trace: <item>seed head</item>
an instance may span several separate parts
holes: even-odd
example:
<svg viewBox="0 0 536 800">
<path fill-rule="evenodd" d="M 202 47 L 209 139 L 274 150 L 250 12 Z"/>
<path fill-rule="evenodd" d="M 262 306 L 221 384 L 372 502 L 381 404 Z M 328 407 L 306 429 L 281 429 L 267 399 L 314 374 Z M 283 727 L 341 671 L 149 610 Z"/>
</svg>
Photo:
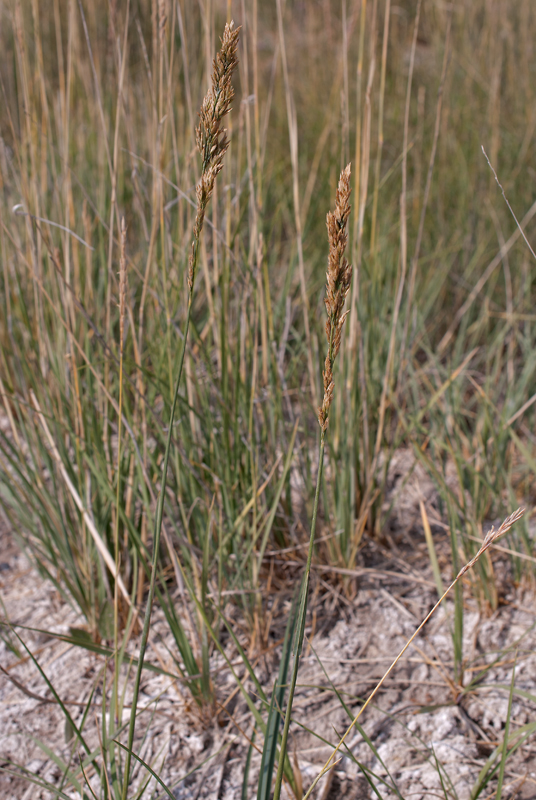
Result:
<svg viewBox="0 0 536 800">
<path fill-rule="evenodd" d="M 348 240 L 347 224 L 351 208 L 349 204 L 351 164 L 348 164 L 341 174 L 336 194 L 336 206 L 334 212 L 327 213 L 327 225 L 329 245 L 328 268 L 326 275 L 326 289 L 325 304 L 328 317 L 325 328 L 328 345 L 328 352 L 323 373 L 324 385 L 323 405 L 319 408 L 318 419 L 322 431 L 326 431 L 329 420 L 329 410 L 332 402 L 334 389 L 333 365 L 340 348 L 342 328 L 348 312 L 343 312 L 345 300 L 351 284 L 352 268 L 344 255 Z"/>
<path fill-rule="evenodd" d="M 229 146 L 226 129 L 221 127 L 222 118 L 229 112 L 234 94 L 232 83 L 232 74 L 238 62 L 237 53 L 240 28 L 234 29 L 234 21 L 225 25 L 221 48 L 214 61 L 211 85 L 204 99 L 199 113 L 200 121 L 196 131 L 196 143 L 203 160 L 201 177 L 196 187 L 197 209 L 193 232 L 194 236 L 189 262 L 188 286 L 192 293 L 196 266 L 196 255 L 199 239 L 203 225 L 206 208 L 214 189 L 215 179 L 223 167 L 223 158 Z"/>
<path fill-rule="evenodd" d="M 478 552 L 468 563 L 463 566 L 458 574 L 457 578 L 461 577 L 477 562 L 481 555 L 485 552 L 501 537 L 510 530 L 510 529 L 524 514 L 525 508 L 519 508 L 506 518 L 497 530 L 493 527 L 488 531 Z"/>
</svg>

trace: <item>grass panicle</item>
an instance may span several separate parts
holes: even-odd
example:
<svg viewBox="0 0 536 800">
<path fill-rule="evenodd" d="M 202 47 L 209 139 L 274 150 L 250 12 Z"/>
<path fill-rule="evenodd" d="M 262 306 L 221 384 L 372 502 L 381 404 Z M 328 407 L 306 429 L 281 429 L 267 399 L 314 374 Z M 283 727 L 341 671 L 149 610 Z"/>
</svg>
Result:
<svg viewBox="0 0 536 800">
<path fill-rule="evenodd" d="M 197 265 L 199 244 L 207 206 L 213 193 L 216 177 L 223 168 L 223 158 L 229 146 L 226 129 L 221 127 L 222 120 L 230 110 L 234 94 L 232 83 L 233 72 L 239 62 L 237 56 L 240 27 L 235 29 L 233 20 L 225 26 L 220 50 L 213 64 L 211 85 L 204 99 L 199 113 L 200 121 L 196 129 L 196 145 L 202 157 L 202 174 L 196 186 L 197 205 L 188 270 L 188 287 L 192 295 Z"/>
<path fill-rule="evenodd" d="M 333 365 L 340 349 L 342 329 L 349 311 L 343 312 L 346 297 L 350 288 L 352 276 L 352 268 L 344 255 L 348 242 L 347 225 L 351 209 L 349 201 L 351 191 L 350 186 L 351 165 L 349 163 L 341 173 L 337 189 L 335 210 L 327 214 L 327 225 L 329 246 L 328 269 L 326 275 L 326 288 L 325 305 L 328 317 L 325 327 L 328 347 L 323 374 L 324 393 L 322 405 L 318 412 L 318 418 L 322 433 L 326 431 L 329 421 L 329 411 L 332 403 L 334 390 Z"/>
</svg>

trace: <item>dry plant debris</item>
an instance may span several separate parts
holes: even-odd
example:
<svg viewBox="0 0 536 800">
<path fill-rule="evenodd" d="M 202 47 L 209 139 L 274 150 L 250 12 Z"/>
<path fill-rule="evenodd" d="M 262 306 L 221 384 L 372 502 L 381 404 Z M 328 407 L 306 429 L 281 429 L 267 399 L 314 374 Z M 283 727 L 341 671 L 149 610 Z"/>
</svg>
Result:
<svg viewBox="0 0 536 800">
<path fill-rule="evenodd" d="M 532 590 L 510 587 L 500 608 L 490 617 L 482 616 L 473 600 L 467 602 L 464 633 L 465 685 L 490 664 L 478 687 L 463 696 L 454 696 L 452 682 L 452 645 L 449 628 L 452 605 L 440 610 L 391 677 L 364 718 L 362 726 L 377 748 L 376 758 L 356 730 L 347 743 L 355 757 L 382 779 L 389 780 L 379 758 L 388 769 L 403 797 L 427 798 L 442 791 L 436 763 L 441 764 L 460 800 L 468 800 L 478 773 L 501 738 L 508 707 L 508 688 L 515 660 L 517 694 L 512 705 L 512 730 L 535 720 L 536 644 L 536 602 Z M 307 788 L 331 750 L 307 730 L 333 742 L 348 720 L 331 687 L 335 685 L 352 711 L 359 707 L 356 699 L 367 695 L 384 672 L 395 649 L 402 646 L 436 598 L 432 589 L 375 578 L 364 582 L 351 608 L 344 606 L 323 621 L 329 603 L 317 609 L 318 631 L 305 647 L 292 716 L 303 728 L 291 734 L 290 747 L 297 759 Z M 209 728 L 201 725 L 178 681 L 146 671 L 142 684 L 141 704 L 153 709 L 141 717 L 135 744 L 146 761 L 161 766 L 161 775 L 170 786 L 196 766 L 200 768 L 174 788 L 179 800 L 210 799 L 234 800 L 240 798 L 247 744 L 239 729 L 250 735 L 248 711 L 239 700 Z M 10 651 L 4 639 L 0 644 L 0 763 L 4 768 L 11 760 L 52 781 L 60 781 L 58 768 L 37 745 L 38 738 L 65 756 L 69 751 L 63 717 L 31 661 Z M 2 531 L 0 590 L 6 614 L 12 622 L 43 631 L 66 633 L 81 622 L 50 585 L 41 579 L 12 545 L 8 532 Z M 95 686 L 91 739 L 97 744 L 102 686 L 111 684 L 104 657 L 65 644 L 38 630 L 19 631 L 76 717 Z M 330 788 L 322 784 L 314 796 L 322 799 L 374 797 L 372 790 L 351 760 L 345 756 L 329 775 Z M 533 798 L 536 794 L 535 752 L 529 741 L 507 764 L 505 787 L 510 797 Z M 49 800 L 50 795 L 22 779 L 0 772 L 0 794 L 4 800 Z M 156 611 L 150 643 L 149 661 L 170 668 L 167 646 L 172 646 L 164 621 Z M 221 699 L 228 697 L 234 688 L 216 661 L 215 682 Z M 254 752 L 249 787 L 254 787 L 260 756 Z M 267 673 L 263 682 L 269 689 L 275 676 Z M 396 796 L 379 784 L 384 798 Z"/>
</svg>

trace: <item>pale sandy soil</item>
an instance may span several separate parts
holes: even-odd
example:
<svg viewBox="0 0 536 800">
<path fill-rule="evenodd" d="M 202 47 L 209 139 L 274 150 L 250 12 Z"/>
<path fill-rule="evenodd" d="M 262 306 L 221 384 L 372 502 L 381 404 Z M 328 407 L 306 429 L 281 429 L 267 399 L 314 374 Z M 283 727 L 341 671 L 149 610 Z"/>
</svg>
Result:
<svg viewBox="0 0 536 800">
<path fill-rule="evenodd" d="M 403 798 L 449 797 L 469 800 L 481 769 L 502 738 L 508 707 L 508 691 L 515 659 L 517 695 L 513 699 L 510 724 L 511 733 L 536 720 L 536 605 L 532 589 L 511 586 L 507 562 L 495 562 L 502 604 L 492 615 L 481 614 L 466 588 L 464 647 L 465 686 L 485 664 L 495 663 L 474 690 L 456 702 L 450 632 L 452 605 L 440 610 L 396 669 L 361 722 L 377 750 L 374 754 L 355 730 L 347 740 L 354 757 L 379 778 L 395 782 Z M 295 704 L 291 751 L 296 757 L 306 788 L 331 752 L 319 737 L 334 743 L 349 721 L 331 687 L 335 685 L 353 713 L 359 707 L 357 698 L 366 696 L 436 599 L 423 541 L 414 531 L 415 551 L 406 564 L 399 554 L 375 572 L 363 572 L 354 602 L 343 602 L 316 577 L 312 585 L 318 589 L 314 633 L 304 654 Z M 194 712 L 188 694 L 179 681 L 146 672 L 142 686 L 141 704 L 152 706 L 140 719 L 136 749 L 174 789 L 176 800 L 240 800 L 248 738 L 253 733 L 250 712 L 238 693 L 227 705 L 229 711 L 202 723 Z M 49 584 L 41 579 L 15 547 L 5 530 L 0 535 L 0 591 L 5 613 L 10 622 L 40 630 L 17 629 L 77 722 L 92 691 L 96 689 L 86 727 L 91 746 L 98 746 L 98 727 L 101 723 L 103 686 L 110 692 L 111 673 L 102 657 L 58 641 L 51 633 L 65 633 L 82 622 Z M 18 764 L 57 786 L 61 774 L 51 755 L 60 754 L 78 774 L 78 748 L 67 742 L 63 716 L 41 675 L 19 645 L 19 656 L 8 648 L 5 632 L 0 648 L 0 766 Z M 532 737 L 508 760 L 502 797 L 536 798 L 536 738 Z M 327 800 L 376 797 L 361 771 L 345 756 L 315 796 Z M 0 772 L 1 800 L 38 800 L 52 796 L 46 791 L 6 772 Z M 174 670 L 169 653 L 174 646 L 157 611 L 152 629 L 150 660 Z M 218 656 L 213 656 L 214 678 L 221 704 L 233 694 L 234 682 Z M 278 648 L 274 648 L 255 662 L 268 692 L 278 671 Z M 247 797 L 255 798 L 260 756 L 254 751 Z M 284 610 L 274 622 L 274 643 L 283 634 Z M 146 797 L 163 798 L 152 781 Z M 491 798 L 496 785 L 493 781 L 480 796 Z M 378 782 L 383 798 L 397 796 Z M 229 643 L 228 655 L 237 663 L 237 655 Z M 199 769 L 178 784 L 179 779 L 199 765 Z M 370 555 L 371 562 L 380 560 L 380 552 Z M 389 780 L 379 759 L 389 768 Z M 67 796 L 80 796 L 66 788 Z M 255 698 L 251 683 L 245 685 Z"/>
</svg>

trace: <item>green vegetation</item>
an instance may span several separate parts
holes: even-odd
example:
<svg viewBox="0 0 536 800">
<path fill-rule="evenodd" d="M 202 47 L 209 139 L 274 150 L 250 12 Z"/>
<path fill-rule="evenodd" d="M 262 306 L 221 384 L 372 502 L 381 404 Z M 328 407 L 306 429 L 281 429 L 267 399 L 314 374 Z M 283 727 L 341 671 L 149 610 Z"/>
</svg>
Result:
<svg viewBox="0 0 536 800">
<path fill-rule="evenodd" d="M 176 646 L 171 658 L 204 725 L 218 708 L 211 661 L 217 653 L 237 677 L 222 640 L 233 642 L 257 697 L 236 677 L 264 754 L 258 797 L 269 800 L 275 764 L 297 798 L 302 784 L 276 733 L 284 713 L 286 677 L 293 662 L 288 723 L 306 619 L 310 563 L 323 563 L 342 597 L 355 597 L 362 544 L 381 539 L 398 497 L 387 497 L 389 464 L 395 451 L 409 449 L 437 486 L 437 508 L 420 506 L 439 595 L 443 585 L 429 525 L 442 524 L 451 543 L 452 577 L 479 552 L 483 524 L 534 503 L 536 383 L 535 264 L 480 148 L 484 149 L 529 240 L 536 208 L 532 188 L 536 118 L 536 7 L 528 0 L 464 0 L 453 5 L 382 0 L 257 3 L 73 0 L 10 0 L 0 8 L 2 112 L 0 116 L 0 409 L 0 505 L 30 559 L 86 621 L 77 643 L 98 648 L 115 666 L 114 690 L 103 698 L 101 748 L 94 752 L 84 739 L 89 705 L 80 724 L 61 706 L 85 755 L 81 773 L 58 756 L 63 786 L 90 798 L 85 769 L 99 777 L 99 798 L 142 797 L 151 772 L 133 790 L 129 782 L 136 713 L 127 734 L 122 665 L 141 676 L 153 601 L 161 607 Z M 348 251 L 353 273 L 339 355 L 331 361 L 335 391 L 327 429 L 318 423 L 326 346 L 324 302 L 328 247 L 324 216 L 333 205 L 341 168 L 352 161 Z M 222 123 L 212 64 L 229 11 L 241 29 L 232 111 Z M 290 611 L 278 682 L 270 700 L 262 686 L 252 653 L 267 646 L 275 592 Z M 515 580 L 533 576 L 529 512 L 506 536 Z M 486 549 L 470 574 L 472 591 L 484 610 L 499 607 L 491 555 Z M 453 682 L 464 688 L 462 581 L 455 585 Z M 295 602 L 277 554 L 292 549 L 308 572 Z M 499 769 L 502 788 L 510 729 L 479 779 L 477 798 Z M 3 625 L 2 637 L 18 652 L 25 650 L 22 633 Z M 245 621 L 239 632 L 233 622 L 238 611 Z"/>
</svg>

